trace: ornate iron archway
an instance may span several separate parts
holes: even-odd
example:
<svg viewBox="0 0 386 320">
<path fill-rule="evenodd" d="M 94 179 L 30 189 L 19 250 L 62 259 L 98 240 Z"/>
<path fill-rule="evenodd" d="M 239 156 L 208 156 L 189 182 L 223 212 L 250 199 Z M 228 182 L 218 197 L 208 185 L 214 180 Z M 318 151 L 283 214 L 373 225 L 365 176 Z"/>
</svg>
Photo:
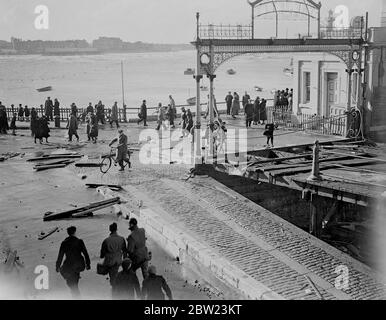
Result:
<svg viewBox="0 0 386 320">
<path fill-rule="evenodd" d="M 201 25 L 199 19 L 199 12 L 196 16 L 197 24 L 196 40 L 192 43 L 197 49 L 197 72 L 195 76 L 197 88 L 196 105 L 196 127 L 200 129 L 201 123 L 200 90 L 200 82 L 204 74 L 210 79 L 210 99 L 209 104 L 210 126 L 214 122 L 213 105 L 213 82 L 216 77 L 215 73 L 219 66 L 234 57 L 246 54 L 265 53 L 308 53 L 312 52 L 327 53 L 337 56 L 346 66 L 346 71 L 348 75 L 348 94 L 347 111 L 351 111 L 352 83 L 352 76 L 353 72 L 358 72 L 358 82 L 361 83 L 364 46 L 366 42 L 362 23 L 361 28 L 355 28 L 334 30 L 330 28 L 328 32 L 321 32 L 320 21 L 320 11 L 321 5 L 308 0 L 270 0 L 261 0 L 257 1 L 248 1 L 253 10 L 252 24 L 244 26 L 240 25 L 233 26 L 227 25 Z M 269 3 L 276 6 L 276 14 L 286 11 L 296 14 L 305 14 L 309 19 L 316 18 L 318 22 L 318 33 L 316 38 L 307 37 L 291 39 L 279 39 L 275 38 L 263 39 L 256 39 L 253 32 L 256 9 Z M 298 10 L 278 10 L 278 5 L 285 2 L 294 4 L 303 5 L 306 11 L 302 13 Z M 317 16 L 310 14 L 310 8 L 317 11 Z M 259 15 L 273 13 L 268 11 Z M 360 98 L 360 89 L 356 93 Z M 196 149 L 202 148 L 197 144 Z"/>
</svg>

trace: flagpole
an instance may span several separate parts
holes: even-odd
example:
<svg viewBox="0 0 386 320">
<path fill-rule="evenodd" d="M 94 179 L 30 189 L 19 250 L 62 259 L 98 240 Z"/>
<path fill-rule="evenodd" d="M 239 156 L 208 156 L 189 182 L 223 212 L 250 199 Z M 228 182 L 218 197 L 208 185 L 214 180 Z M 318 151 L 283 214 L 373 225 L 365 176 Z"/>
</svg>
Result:
<svg viewBox="0 0 386 320">
<path fill-rule="evenodd" d="M 123 65 L 123 61 L 121 61 L 121 74 L 122 90 L 122 95 L 123 111 L 123 121 L 126 122 L 127 122 L 126 115 L 125 99 L 124 94 L 124 82 Z"/>
</svg>

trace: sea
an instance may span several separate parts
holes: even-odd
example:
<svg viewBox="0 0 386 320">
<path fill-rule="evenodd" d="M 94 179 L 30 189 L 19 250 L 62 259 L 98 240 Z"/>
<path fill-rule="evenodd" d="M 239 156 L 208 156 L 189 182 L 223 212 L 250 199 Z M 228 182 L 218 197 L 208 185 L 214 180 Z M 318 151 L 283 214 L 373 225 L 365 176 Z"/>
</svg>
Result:
<svg viewBox="0 0 386 320">
<path fill-rule="evenodd" d="M 101 99 L 107 108 L 112 106 L 116 100 L 121 108 L 123 102 L 121 65 L 123 62 L 123 83 L 125 104 L 130 108 L 139 108 L 143 99 L 147 100 L 148 107 L 155 107 L 158 103 L 167 104 L 169 93 L 173 96 L 177 104 L 186 104 L 187 99 L 194 96 L 196 91 L 195 82 L 192 75 L 183 75 L 186 68 L 196 68 L 196 54 L 194 50 L 172 52 L 122 53 L 76 56 L 44 56 L 34 55 L 0 56 L 0 101 L 7 106 L 20 104 L 35 107 L 43 104 L 47 96 L 58 99 L 62 107 L 69 107 L 73 102 L 79 107 L 86 107 L 90 101 L 94 105 Z M 257 96 L 268 99 L 273 99 L 273 90 L 289 88 L 293 87 L 293 79 L 283 72 L 284 68 L 289 67 L 291 56 L 259 54 L 239 56 L 227 61 L 216 70 L 217 77 L 214 84 L 215 95 L 218 102 L 223 101 L 228 91 L 237 91 L 241 97 L 246 90 L 254 100 Z M 37 88 L 52 86 L 52 92 L 38 92 Z M 209 89 L 209 81 L 205 76 L 201 85 Z M 207 101 L 208 91 L 202 90 L 203 103 Z M 236 70 L 236 74 L 231 75 L 226 72 L 230 69 Z M 264 91 L 256 92 L 255 86 L 261 87 Z"/>
</svg>

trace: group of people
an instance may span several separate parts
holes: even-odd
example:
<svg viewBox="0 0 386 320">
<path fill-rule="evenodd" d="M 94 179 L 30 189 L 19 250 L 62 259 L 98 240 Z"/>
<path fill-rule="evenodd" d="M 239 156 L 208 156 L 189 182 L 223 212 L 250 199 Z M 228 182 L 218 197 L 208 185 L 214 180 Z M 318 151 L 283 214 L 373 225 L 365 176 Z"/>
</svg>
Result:
<svg viewBox="0 0 386 320">
<path fill-rule="evenodd" d="M 274 102 L 273 104 L 275 108 L 280 108 L 286 110 L 284 111 L 288 111 L 292 110 L 293 102 L 293 89 L 286 88 L 285 90 L 278 90 L 275 94 L 274 98 Z"/>
<path fill-rule="evenodd" d="M 138 228 L 138 221 L 134 218 L 129 219 L 129 229 L 131 232 L 127 240 L 118 234 L 118 228 L 116 223 L 112 223 L 109 227 L 110 234 L 102 243 L 100 253 L 100 257 L 104 261 L 97 264 L 97 273 L 101 275 L 108 275 L 112 291 L 112 298 L 122 300 L 142 299 L 149 300 L 165 300 L 165 295 L 171 300 L 173 299 L 171 291 L 163 276 L 157 274 L 155 266 L 148 266 L 152 256 L 146 245 L 146 237 L 144 228 Z M 90 258 L 84 242 L 76 236 L 76 227 L 72 226 L 67 229 L 68 236 L 61 244 L 56 264 L 56 271 L 60 273 L 65 280 L 69 288 L 74 299 L 78 299 L 80 295 L 79 285 L 80 273 L 91 268 Z M 141 269 L 143 280 L 141 288 L 136 272 Z"/>
</svg>

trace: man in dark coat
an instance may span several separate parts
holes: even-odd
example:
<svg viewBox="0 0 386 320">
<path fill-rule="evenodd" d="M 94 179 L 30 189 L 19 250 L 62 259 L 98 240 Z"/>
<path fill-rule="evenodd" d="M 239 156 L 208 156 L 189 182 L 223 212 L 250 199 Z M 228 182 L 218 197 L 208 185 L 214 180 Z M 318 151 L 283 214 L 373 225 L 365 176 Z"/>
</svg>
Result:
<svg viewBox="0 0 386 320">
<path fill-rule="evenodd" d="M 18 113 L 18 120 L 20 121 L 24 121 L 24 107 L 23 109 L 22 104 L 19 104 Z"/>
<path fill-rule="evenodd" d="M 128 254 L 133 263 L 132 266 L 133 271 L 135 271 L 139 268 L 141 268 L 142 273 L 144 280 L 148 275 L 148 259 L 149 261 L 148 251 L 146 245 L 146 240 L 145 229 L 141 228 L 138 228 L 137 224 L 137 220 L 135 218 L 131 218 L 129 222 L 129 230 L 131 230 L 131 234 L 129 236 L 127 240 L 128 246 Z"/>
<path fill-rule="evenodd" d="M 0 133 L 3 134 L 7 134 L 7 130 L 9 130 L 8 120 L 7 117 L 6 108 L 0 101 Z"/>
<path fill-rule="evenodd" d="M 144 300 L 165 300 L 164 290 L 169 300 L 173 300 L 172 293 L 163 276 L 156 274 L 156 270 L 155 266 L 149 266 L 149 276 L 143 281 L 142 290 L 142 296 Z"/>
<path fill-rule="evenodd" d="M 76 227 L 72 226 L 67 229 L 68 236 L 61 244 L 58 257 L 56 263 L 56 271 L 61 273 L 71 291 L 73 298 L 79 298 L 80 294 L 78 285 L 80 277 L 80 272 L 84 271 L 85 269 L 90 270 L 90 259 L 86 248 L 84 242 L 76 237 Z M 65 255 L 65 260 L 63 264 L 61 263 Z"/>
<path fill-rule="evenodd" d="M 135 272 L 131 269 L 132 261 L 127 258 L 122 261 L 122 271 L 117 274 L 116 280 L 112 288 L 112 295 L 113 299 L 124 300 L 134 300 L 135 295 L 139 298 L 141 298 L 141 293 L 139 281 L 137 276 Z"/>
<path fill-rule="evenodd" d="M 251 127 L 252 122 L 254 113 L 254 109 L 253 104 L 248 102 L 244 107 L 244 111 L 246 119 L 246 126 L 247 128 Z"/>
<path fill-rule="evenodd" d="M 233 96 L 230 91 L 227 96 L 225 98 L 226 103 L 227 107 L 227 115 L 230 115 L 233 99 Z"/>
<path fill-rule="evenodd" d="M 116 123 L 117 128 L 119 128 L 118 117 L 118 109 L 117 102 L 115 102 L 111 109 L 111 113 L 110 122 L 111 128 L 113 127 L 113 123 Z"/>
<path fill-rule="evenodd" d="M 49 96 L 45 102 L 45 106 L 44 110 L 45 112 L 45 116 L 51 121 L 53 121 L 53 103 Z"/>
<path fill-rule="evenodd" d="M 147 118 L 147 111 L 146 100 L 143 100 L 143 102 L 141 106 L 139 116 L 139 120 L 137 122 L 138 126 L 140 122 L 144 121 L 144 126 L 147 126 L 147 122 L 146 124 Z"/>
<path fill-rule="evenodd" d="M 104 112 L 104 106 L 100 100 L 97 105 L 96 112 L 96 114 L 98 122 L 98 124 L 100 120 L 103 125 L 105 123 L 104 118 L 105 117 Z"/>
<path fill-rule="evenodd" d="M 100 258 L 104 260 L 103 264 L 108 268 L 109 277 L 111 286 L 113 286 L 120 266 L 122 262 L 122 258 L 126 258 L 127 252 L 126 244 L 125 239 L 117 234 L 117 225 L 118 224 L 114 223 L 109 226 L 110 233 L 109 237 L 104 240 L 101 247 Z"/>
<path fill-rule="evenodd" d="M 253 108 L 254 112 L 253 110 L 253 121 L 254 125 L 258 125 L 257 124 L 259 120 L 260 106 L 260 99 L 261 98 L 257 97 L 254 103 Z"/>
<path fill-rule="evenodd" d="M 250 96 L 246 91 L 245 94 L 242 99 L 242 103 L 244 110 L 246 106 L 249 102 L 250 100 Z"/>
<path fill-rule="evenodd" d="M 122 129 L 119 129 L 118 132 L 119 136 L 118 137 L 113 139 L 109 144 L 109 146 L 111 146 L 116 142 L 118 141 L 117 152 L 116 160 L 120 166 L 121 167 L 119 171 L 124 171 L 124 167 L 123 163 L 125 162 L 129 165 L 129 169 L 131 167 L 131 163 L 129 158 L 128 155 L 128 147 L 127 142 L 128 144 L 128 139 L 126 135 L 124 133 Z"/>
<path fill-rule="evenodd" d="M 30 113 L 30 111 L 27 105 L 24 107 L 24 112 L 25 120 L 28 121 L 29 121 Z"/>
<path fill-rule="evenodd" d="M 89 114 L 90 113 L 94 113 L 94 109 L 91 102 L 90 102 L 86 109 L 86 113 Z"/>
<path fill-rule="evenodd" d="M 266 100 L 264 99 L 263 99 L 262 100 L 259 107 L 259 124 L 260 122 L 264 125 L 267 120 L 266 104 Z"/>
</svg>

